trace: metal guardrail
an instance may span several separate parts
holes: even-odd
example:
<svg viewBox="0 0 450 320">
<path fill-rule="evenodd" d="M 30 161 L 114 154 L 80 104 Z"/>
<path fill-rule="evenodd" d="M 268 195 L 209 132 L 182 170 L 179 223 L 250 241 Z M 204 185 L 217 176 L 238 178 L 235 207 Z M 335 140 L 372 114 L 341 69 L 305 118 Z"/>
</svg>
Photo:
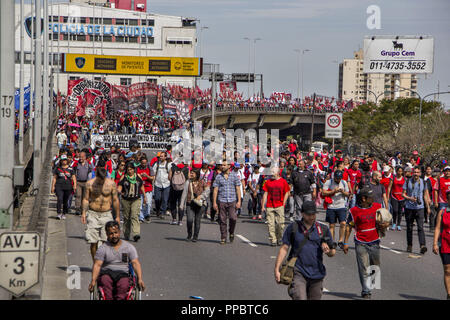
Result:
<svg viewBox="0 0 450 320">
<path fill-rule="evenodd" d="M 309 115 L 316 114 L 324 114 L 330 112 L 345 112 L 348 110 L 334 110 L 334 108 L 329 109 L 315 110 L 307 108 L 276 107 L 216 107 L 215 111 L 217 115 L 218 113 L 237 114 L 260 113 L 278 113 L 301 114 Z M 193 110 L 192 117 L 195 118 L 211 114 L 211 109 L 202 109 L 198 110 Z"/>
</svg>

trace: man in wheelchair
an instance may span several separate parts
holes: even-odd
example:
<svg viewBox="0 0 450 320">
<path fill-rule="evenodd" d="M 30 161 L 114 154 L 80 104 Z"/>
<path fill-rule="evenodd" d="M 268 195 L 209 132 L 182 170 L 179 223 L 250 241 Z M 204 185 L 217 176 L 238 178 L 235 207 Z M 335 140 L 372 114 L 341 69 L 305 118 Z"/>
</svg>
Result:
<svg viewBox="0 0 450 320">
<path fill-rule="evenodd" d="M 139 262 L 137 252 L 134 246 L 128 242 L 120 239 L 120 225 L 115 221 L 109 221 L 105 226 L 107 237 L 107 241 L 99 247 L 95 255 L 94 263 L 91 282 L 89 286 L 89 291 L 93 293 L 96 283 L 101 288 L 104 293 L 105 300 L 126 300 L 130 286 L 129 264 L 131 264 L 137 277 L 137 285 L 140 290 L 145 290 L 145 285 L 142 278 L 142 273 L 141 266 Z"/>
</svg>

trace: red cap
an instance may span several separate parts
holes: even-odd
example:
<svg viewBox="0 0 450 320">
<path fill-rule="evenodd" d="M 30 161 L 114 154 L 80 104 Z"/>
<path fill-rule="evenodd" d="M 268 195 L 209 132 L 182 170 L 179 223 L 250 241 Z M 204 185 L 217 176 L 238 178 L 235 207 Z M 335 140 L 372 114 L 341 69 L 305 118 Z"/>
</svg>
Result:
<svg viewBox="0 0 450 320">
<path fill-rule="evenodd" d="M 418 155 L 418 151 L 416 150 L 411 153 L 414 155 Z"/>
</svg>

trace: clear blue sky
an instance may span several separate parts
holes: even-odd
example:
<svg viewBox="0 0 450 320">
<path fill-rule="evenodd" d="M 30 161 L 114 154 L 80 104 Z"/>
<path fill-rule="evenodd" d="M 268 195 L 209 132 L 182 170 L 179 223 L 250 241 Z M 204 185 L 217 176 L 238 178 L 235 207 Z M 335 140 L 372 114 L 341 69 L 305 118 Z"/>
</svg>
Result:
<svg viewBox="0 0 450 320">
<path fill-rule="evenodd" d="M 332 96 L 337 95 L 338 66 L 331 61 L 352 57 L 354 51 L 363 46 L 364 35 L 432 35 L 435 40 L 434 73 L 426 77 L 419 74 L 418 91 L 421 96 L 436 91 L 440 80 L 440 91 L 450 91 L 450 0 L 388 0 L 384 1 L 350 0 L 285 0 L 281 1 L 257 0 L 148 0 L 148 11 L 159 14 L 176 15 L 200 19 L 200 26 L 207 26 L 202 35 L 202 55 L 207 63 L 220 63 L 221 72 L 229 73 L 238 72 L 248 73 L 249 59 L 249 42 L 243 38 L 263 38 L 256 45 L 256 73 L 264 73 L 264 91 L 267 96 L 273 91 L 291 92 L 297 97 L 298 56 L 294 49 L 311 49 L 304 56 L 304 93 L 309 94 L 315 93 Z M 366 25 L 367 16 L 366 10 L 369 5 L 378 5 L 381 10 L 381 30 L 369 30 Z M 439 97 L 448 108 L 450 105 L 450 94 Z M 247 89 L 246 84 L 238 84 L 238 89 L 246 95 Z M 253 46 L 251 52 L 251 70 L 253 70 Z M 202 81 L 200 86 L 207 87 L 208 81 Z"/>
</svg>

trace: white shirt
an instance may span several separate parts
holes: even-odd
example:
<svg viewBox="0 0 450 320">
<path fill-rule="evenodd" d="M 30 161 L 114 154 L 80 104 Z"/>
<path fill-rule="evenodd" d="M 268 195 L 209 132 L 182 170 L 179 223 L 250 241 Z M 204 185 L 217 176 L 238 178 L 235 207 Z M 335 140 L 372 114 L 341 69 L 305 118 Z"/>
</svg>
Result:
<svg viewBox="0 0 450 320">
<path fill-rule="evenodd" d="M 67 137 L 65 133 L 64 132 L 60 133 L 62 132 L 58 133 L 56 137 L 58 145 L 59 144 L 64 144 L 65 141 L 67 141 Z"/>
<path fill-rule="evenodd" d="M 170 167 L 166 160 L 164 163 L 161 163 L 157 162 L 153 165 L 153 170 L 155 173 L 155 181 L 154 186 L 160 188 L 166 188 L 170 186 L 170 182 L 168 176 L 170 168 Z M 159 163 L 159 169 L 158 167 L 158 163 Z M 166 171 L 166 167 L 167 165 L 167 169 Z"/>
</svg>

